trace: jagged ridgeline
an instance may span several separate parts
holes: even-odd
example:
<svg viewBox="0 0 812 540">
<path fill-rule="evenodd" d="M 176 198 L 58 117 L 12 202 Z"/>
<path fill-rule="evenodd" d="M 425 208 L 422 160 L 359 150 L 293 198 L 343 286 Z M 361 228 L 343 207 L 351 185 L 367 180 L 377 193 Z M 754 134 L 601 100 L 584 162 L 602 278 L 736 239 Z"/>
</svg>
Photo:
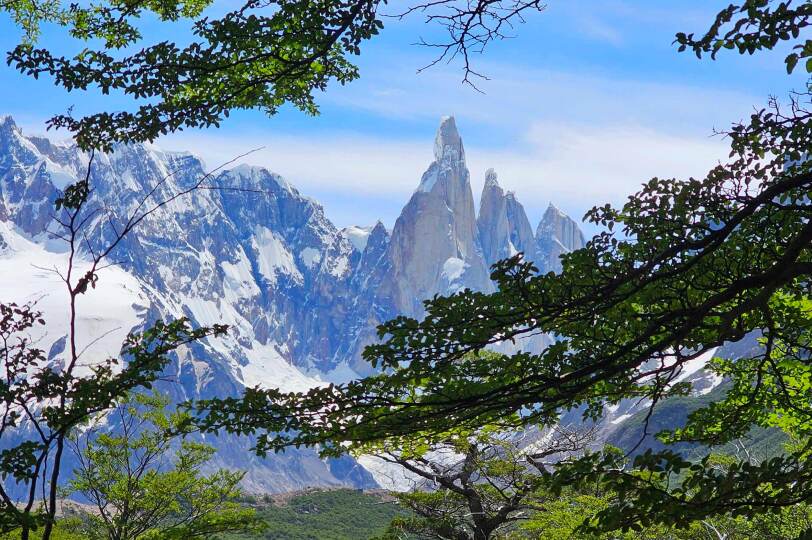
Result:
<svg viewBox="0 0 812 540">
<path fill-rule="evenodd" d="M 225 323 L 232 327 L 227 338 L 208 341 L 180 351 L 167 375 L 178 382 L 163 387 L 176 400 L 240 394 L 243 387 L 260 385 L 298 391 L 326 381 L 341 381 L 370 372 L 360 356 L 364 346 L 374 339 L 376 325 L 401 313 L 419 317 L 422 313 L 422 299 L 466 288 L 490 291 L 489 265 L 521 250 L 544 271 L 559 269 L 558 255 L 584 245 L 578 224 L 551 205 L 534 232 L 517 197 L 499 186 L 496 173 L 489 170 L 477 213 L 462 141 L 453 117 L 442 118 L 434 146 L 434 159 L 390 232 L 382 223 L 339 229 L 326 217 L 324 209 L 279 176 L 262 168 L 243 165 L 217 173 L 210 183 L 239 190 L 196 190 L 145 220 L 117 249 L 111 258 L 120 265 L 102 270 L 97 288 L 80 298 L 80 348 L 89 345 L 83 358 L 116 354 L 126 333 L 161 317 L 189 316 L 198 325 Z M 64 246 L 48 234 L 55 201 L 65 187 L 85 175 L 89 157 L 75 147 L 24 134 L 10 117 L 0 118 L 0 301 L 37 301 L 48 322 L 40 343 L 52 362 L 61 362 L 65 340 L 65 296 L 58 276 L 47 269 L 65 264 Z M 155 196 L 159 200 L 194 184 L 207 171 L 201 160 L 189 153 L 165 152 L 151 145 L 117 146 L 112 154 L 96 157 L 91 170 L 91 206 L 101 209 L 88 229 L 89 244 L 102 245 L 111 233 L 108 219 L 126 219 L 147 191 L 160 184 Z M 308 451 L 293 451 L 263 460 L 251 456 L 249 440 L 226 437 L 212 442 L 220 449 L 216 465 L 248 469 L 248 490 L 279 491 L 314 485 L 373 486 L 373 477 L 350 459 L 324 462 Z M 520 345 L 528 349 L 545 346 L 541 340 Z"/>
</svg>

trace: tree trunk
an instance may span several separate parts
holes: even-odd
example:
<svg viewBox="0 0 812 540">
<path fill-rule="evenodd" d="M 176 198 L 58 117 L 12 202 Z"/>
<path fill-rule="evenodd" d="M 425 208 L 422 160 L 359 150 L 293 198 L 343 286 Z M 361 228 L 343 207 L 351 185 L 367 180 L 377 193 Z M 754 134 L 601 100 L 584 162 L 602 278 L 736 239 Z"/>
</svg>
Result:
<svg viewBox="0 0 812 540">
<path fill-rule="evenodd" d="M 474 493 L 470 493 L 468 497 L 468 504 L 473 523 L 473 540 L 489 540 L 493 531 L 487 522 L 488 521 L 480 497 Z"/>
</svg>

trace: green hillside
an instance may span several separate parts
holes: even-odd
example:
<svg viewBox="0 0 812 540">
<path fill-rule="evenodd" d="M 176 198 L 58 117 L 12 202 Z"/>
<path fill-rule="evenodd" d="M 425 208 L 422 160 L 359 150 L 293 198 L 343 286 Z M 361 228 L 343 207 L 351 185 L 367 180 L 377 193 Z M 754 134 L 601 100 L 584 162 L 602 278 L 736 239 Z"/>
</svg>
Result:
<svg viewBox="0 0 812 540">
<path fill-rule="evenodd" d="M 650 417 L 646 437 L 643 436 L 647 410 L 640 411 L 621 424 L 608 438 L 609 443 L 629 452 L 643 437 L 643 442 L 638 446 L 633 455 L 641 453 L 648 449 L 659 451 L 666 447 L 655 437 L 658 432 L 675 428 L 684 425 L 687 418 L 690 413 L 715 401 L 721 399 L 729 387 L 729 383 L 723 383 L 706 395 L 696 396 L 672 397 L 660 403 Z M 786 435 L 777 429 L 766 429 L 756 427 L 750 431 L 744 443 L 754 457 L 763 458 L 776 455 L 783 451 L 783 445 L 786 441 Z M 683 454 L 687 459 L 698 459 L 706 454 L 712 449 L 696 444 L 683 443 L 667 447 Z M 712 450 L 723 453 L 735 453 L 736 449 L 732 443 Z"/>
<path fill-rule="evenodd" d="M 303 493 L 287 498 L 280 497 L 266 498 L 251 503 L 268 524 L 267 530 L 260 535 L 246 536 L 230 536 L 227 540 L 246 540 L 250 539 L 277 540 L 361 540 L 382 534 L 394 516 L 400 512 L 398 505 L 390 498 L 381 493 L 363 492 L 347 489 L 315 490 Z"/>
</svg>

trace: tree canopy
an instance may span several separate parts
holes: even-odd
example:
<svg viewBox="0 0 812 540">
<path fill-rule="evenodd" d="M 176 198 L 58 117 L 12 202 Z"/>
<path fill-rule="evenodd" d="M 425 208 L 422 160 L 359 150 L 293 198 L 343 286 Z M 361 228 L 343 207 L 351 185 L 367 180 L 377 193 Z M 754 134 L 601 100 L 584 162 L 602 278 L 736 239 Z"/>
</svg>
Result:
<svg viewBox="0 0 812 540">
<path fill-rule="evenodd" d="M 493 266 L 496 293 L 468 291 L 427 301 L 424 320 L 399 317 L 379 327 L 380 343 L 368 347 L 363 355 L 382 372 L 360 380 L 299 393 L 251 389 L 241 398 L 200 403 L 204 427 L 260 434 L 257 450 L 262 453 L 296 445 L 318 445 L 324 454 L 362 451 L 380 442 L 418 439 L 433 445 L 454 434 L 484 426 L 555 425 L 562 411 L 583 408 L 585 419 L 599 419 L 605 407 L 626 398 L 643 399 L 653 408 L 668 396 L 688 393 L 688 385 L 674 382 L 686 363 L 724 344 L 756 336 L 761 346 L 749 356 L 736 359 L 714 358 L 706 368 L 731 381 L 731 387 L 721 399 L 691 414 L 686 425 L 659 436 L 668 442 L 689 441 L 714 446 L 744 435 L 755 426 L 783 428 L 800 442 L 790 452 L 758 464 L 741 461 L 719 470 L 705 461 L 690 463 L 673 451 L 647 452 L 635 459 L 634 467 L 652 474 L 631 473 L 596 453 L 556 470 L 551 481 L 560 486 L 591 476 L 622 496 L 602 512 L 601 525 L 608 528 L 637 528 L 660 522 L 683 526 L 706 515 L 767 512 L 812 498 L 812 366 L 810 360 L 812 245 L 812 164 L 807 160 L 812 134 L 809 90 L 794 93 L 785 104 L 776 99 L 724 134 L 730 139 L 730 159 L 712 168 L 704 178 L 652 178 L 619 209 L 607 204 L 590 209 L 585 218 L 602 229 L 585 248 L 563 256 L 561 274 L 541 274 L 519 255 Z M 785 62 L 790 73 L 812 53 L 812 43 L 804 37 L 812 4 L 752 0 L 723 9 L 705 35 L 677 34 L 678 48 L 713 57 L 727 49 L 750 54 L 786 43 L 793 47 Z M 541 333 L 557 336 L 556 342 L 538 354 L 521 350 L 521 338 Z M 508 354 L 488 353 L 489 346 L 514 340 L 519 351 Z M 801 64 L 812 73 L 812 61 Z M 665 481 L 651 482 L 654 473 Z"/>
<path fill-rule="evenodd" d="M 84 515 L 82 528 L 88 538 L 102 540 L 135 540 L 151 538 L 174 539 L 209 538 L 226 533 L 261 531 L 263 526 L 253 509 L 241 506 L 236 500 L 241 494 L 238 485 L 245 473 L 221 469 L 205 476 L 201 470 L 213 458 L 214 448 L 205 444 L 181 438 L 188 420 L 183 412 L 165 412 L 170 400 L 158 395 L 136 394 L 119 404 L 109 415 L 116 420 L 117 432 L 109 433 L 107 426 L 96 422 L 72 437 L 72 445 L 79 463 L 65 490 L 71 494 L 80 494 L 94 505 L 95 512 Z"/>
<path fill-rule="evenodd" d="M 333 83 L 346 84 L 360 75 L 350 58 L 360 54 L 362 44 L 379 33 L 384 23 L 386 0 L 244 0 L 220 17 L 204 17 L 204 10 L 212 4 L 211 0 L 116 0 L 78 4 L 53 0 L 41 1 L 0 1 L 0 10 L 7 11 L 22 29 L 24 40 L 7 55 L 7 62 L 22 73 L 38 78 L 45 75 L 67 91 L 123 92 L 139 104 L 133 111 L 102 111 L 75 118 L 71 111 L 52 117 L 48 126 L 68 129 L 82 148 L 109 150 L 115 142 L 144 142 L 184 128 L 216 126 L 234 110 L 258 108 L 273 116 L 286 103 L 312 115 L 318 112 L 315 95 Z M 421 14 L 429 23 L 444 30 L 445 39 L 424 43 L 439 49 L 438 60 L 462 57 L 465 82 L 482 75 L 472 69 L 471 55 L 480 52 L 494 40 L 504 38 L 527 13 L 544 9 L 540 0 L 445 0 L 424 2 L 419 0 L 388 13 L 390 20 Z M 42 26 L 48 23 L 62 28 L 84 48 L 72 56 L 36 45 Z M 189 43 L 149 39 L 139 24 L 142 18 L 157 18 L 168 31 L 172 23 L 191 30 Z"/>
</svg>

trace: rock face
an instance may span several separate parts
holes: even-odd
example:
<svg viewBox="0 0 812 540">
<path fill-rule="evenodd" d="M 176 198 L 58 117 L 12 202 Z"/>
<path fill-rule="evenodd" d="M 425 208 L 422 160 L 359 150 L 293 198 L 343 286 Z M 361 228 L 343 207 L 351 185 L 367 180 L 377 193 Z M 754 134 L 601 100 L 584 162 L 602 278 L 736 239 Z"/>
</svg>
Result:
<svg viewBox="0 0 812 540">
<path fill-rule="evenodd" d="M 585 247 L 585 239 L 577 223 L 550 203 L 538 226 L 536 234 L 540 269 L 557 272 L 561 271 L 560 255 Z"/>
<path fill-rule="evenodd" d="M 188 317 L 196 324 L 229 323 L 228 337 L 203 342 L 179 351 L 166 376 L 174 382 L 161 386 L 175 401 L 239 394 L 244 387 L 265 386 L 297 391 L 330 381 L 344 381 L 372 371 L 361 358 L 363 347 L 376 339 L 375 326 L 401 313 L 417 317 L 423 314 L 423 299 L 464 289 L 493 290 L 487 266 L 520 250 L 546 270 L 555 268 L 559 254 L 584 244 L 576 223 L 557 211 L 548 210 L 534 238 L 524 210 L 512 193 L 504 193 L 490 171 L 477 218 L 463 144 L 453 117 L 443 118 L 435 140 L 434 159 L 390 233 L 381 222 L 371 227 L 337 228 L 325 215 L 324 209 L 279 176 L 259 167 L 239 166 L 207 178 L 205 165 L 192 154 L 165 152 L 148 145 L 119 146 L 110 154 L 94 158 L 90 178 L 94 190 L 87 208 L 100 210 L 88 227 L 88 242 L 97 247 L 107 244 L 113 233 L 110 222 L 120 224 L 138 209 L 145 193 L 155 190 L 145 205 L 164 200 L 204 179 L 205 185 L 229 188 L 197 190 L 177 199 L 142 222 L 111 255 L 121 265 L 100 274 L 100 287 L 111 286 L 110 292 L 97 296 L 101 304 L 88 305 L 88 329 L 100 330 L 108 323 L 125 333 L 159 318 Z M 74 147 L 24 135 L 9 117 L 0 119 L 0 257 L 4 268 L 30 268 L 33 258 L 39 267 L 58 263 L 63 244 L 53 238 L 53 204 L 64 188 L 85 174 L 89 157 Z M 248 469 L 249 488 L 255 491 L 279 491 L 315 485 L 373 485 L 372 477 L 351 460 L 325 461 L 302 449 L 260 460 L 250 453 L 251 440 L 223 436 L 215 440 L 219 465 Z M 59 361 L 64 333 L 57 324 L 65 310 L 49 300 L 63 293 L 60 284 L 46 273 L 22 271 L 12 279 L 0 279 L 0 301 L 41 301 L 50 332 L 43 342 L 53 361 Z M 117 354 L 115 340 L 109 339 L 89 350 L 96 354 Z M 97 315 L 105 304 L 105 295 L 117 297 L 118 313 Z M 535 350 L 544 342 L 521 345 Z"/>
<path fill-rule="evenodd" d="M 534 261 L 538 260 L 538 255 L 535 238 L 529 221 L 523 207 L 513 192 L 505 192 L 498 183 L 496 171 L 489 169 L 486 174 L 486 179 L 481 198 L 479 214 L 477 224 L 485 261 L 489 266 L 500 260 L 511 257 L 520 252 L 524 254 L 525 259 Z"/>
<path fill-rule="evenodd" d="M 449 293 L 468 287 L 488 291 L 491 287 L 479 242 L 474 203 L 462 140 L 453 117 L 444 117 L 438 130 L 434 148 L 434 161 L 423 175 L 420 184 L 396 221 L 392 234 L 388 257 L 391 264 L 391 271 L 386 287 L 391 292 L 394 305 L 407 315 L 418 316 L 423 313 L 422 301 L 436 293 Z"/>
</svg>

